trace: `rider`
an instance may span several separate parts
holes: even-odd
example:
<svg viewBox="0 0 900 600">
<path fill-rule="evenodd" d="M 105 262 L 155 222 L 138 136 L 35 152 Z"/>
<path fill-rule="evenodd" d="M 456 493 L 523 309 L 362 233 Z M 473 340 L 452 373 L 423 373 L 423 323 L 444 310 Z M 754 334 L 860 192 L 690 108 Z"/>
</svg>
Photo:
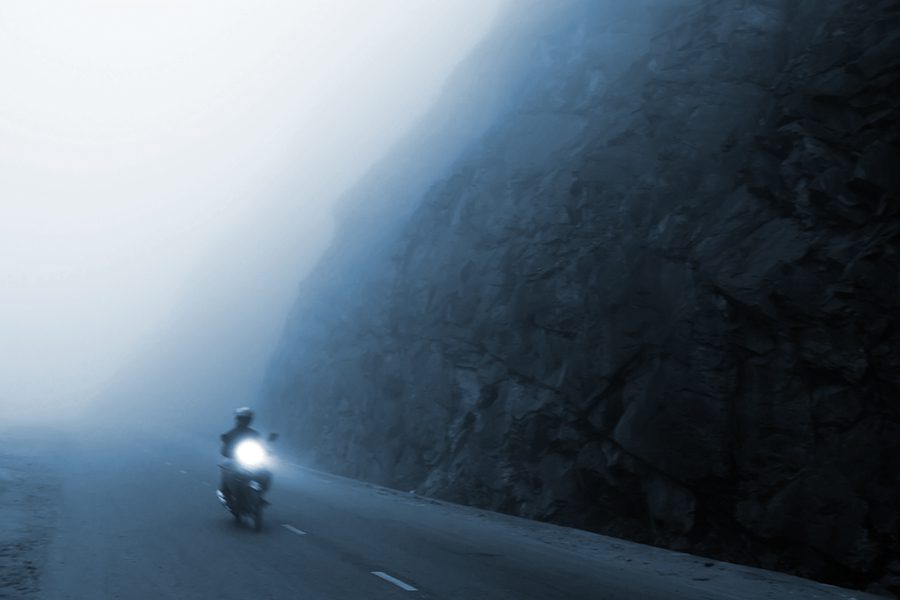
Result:
<svg viewBox="0 0 900 600">
<path fill-rule="evenodd" d="M 228 458 L 233 458 L 233 452 L 238 443 L 246 439 L 259 439 L 262 435 L 250 427 L 254 414 L 250 408 L 246 407 L 242 407 L 234 410 L 235 425 L 232 429 L 220 436 L 223 444 L 221 451 L 222 455 Z"/>
<path fill-rule="evenodd" d="M 233 453 L 237 445 L 242 441 L 248 439 L 259 439 L 261 434 L 250 427 L 254 414 L 250 408 L 246 407 L 242 407 L 234 410 L 235 425 L 232 429 L 220 436 L 222 443 L 221 454 L 229 459 L 234 459 Z M 227 499 L 230 497 L 229 484 L 233 470 L 229 468 L 223 468 L 220 489 Z"/>
</svg>

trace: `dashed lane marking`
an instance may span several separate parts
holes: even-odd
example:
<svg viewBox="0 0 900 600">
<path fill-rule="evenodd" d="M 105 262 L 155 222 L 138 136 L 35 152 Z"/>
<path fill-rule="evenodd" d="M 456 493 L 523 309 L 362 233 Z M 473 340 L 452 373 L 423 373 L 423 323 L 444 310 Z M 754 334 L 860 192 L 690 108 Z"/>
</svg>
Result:
<svg viewBox="0 0 900 600">
<path fill-rule="evenodd" d="M 301 535 L 306 535 L 307 533 L 288 524 L 283 524 L 282 526 L 286 529 L 296 534 Z"/>
<path fill-rule="evenodd" d="M 413 592 L 418 590 L 414 587 L 392 576 L 380 571 L 374 571 L 370 573 L 393 584 L 397 586 L 406 591 Z"/>
<path fill-rule="evenodd" d="M 187 476 L 188 472 L 184 470 L 179 470 L 179 474 L 180 473 Z"/>
</svg>

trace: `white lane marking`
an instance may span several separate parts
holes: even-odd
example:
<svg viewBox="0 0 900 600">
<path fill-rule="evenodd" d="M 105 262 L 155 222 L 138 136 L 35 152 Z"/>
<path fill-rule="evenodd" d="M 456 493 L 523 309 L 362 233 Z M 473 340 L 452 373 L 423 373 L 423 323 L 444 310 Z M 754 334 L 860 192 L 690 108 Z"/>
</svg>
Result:
<svg viewBox="0 0 900 600">
<path fill-rule="evenodd" d="M 374 571 L 370 574 L 372 574 L 389 582 L 397 586 L 406 591 L 418 591 L 416 588 L 392 576 L 380 571 Z"/>
<path fill-rule="evenodd" d="M 201 485 L 202 484 L 208 487 L 211 487 L 211 484 L 209 482 L 201 481 Z"/>
<path fill-rule="evenodd" d="M 179 474 L 180 473 L 184 475 L 187 475 L 188 474 L 187 471 L 183 470 L 179 470 Z"/>
<path fill-rule="evenodd" d="M 296 534 L 301 535 L 306 535 L 306 532 L 296 528 L 288 524 L 283 524 L 282 526 L 288 530 Z"/>
<path fill-rule="evenodd" d="M 172 464 L 173 463 L 167 461 L 163 463 L 167 466 L 171 466 Z"/>
</svg>

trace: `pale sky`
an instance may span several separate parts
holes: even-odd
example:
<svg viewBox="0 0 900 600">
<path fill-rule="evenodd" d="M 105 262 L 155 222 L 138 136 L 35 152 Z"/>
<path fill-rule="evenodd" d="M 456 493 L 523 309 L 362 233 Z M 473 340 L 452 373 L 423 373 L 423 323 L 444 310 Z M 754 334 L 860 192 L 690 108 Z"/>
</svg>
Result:
<svg viewBox="0 0 900 600">
<path fill-rule="evenodd" d="M 254 211 L 278 201 L 304 203 L 309 228 L 297 235 L 328 237 L 322 221 L 341 188 L 350 184 L 434 102 L 451 70 L 488 31 L 504 0 L 284 0 L 256 2 L 217 0 L 6 0 L 0 4 L 0 351 L 0 404 L 23 412 L 37 406 L 69 408 L 98 391 L 125 357 L 159 326 L 185 292 L 188 275 L 220 239 L 254 218 Z M 302 180 L 303 192 L 273 199 L 271 190 Z"/>
</svg>

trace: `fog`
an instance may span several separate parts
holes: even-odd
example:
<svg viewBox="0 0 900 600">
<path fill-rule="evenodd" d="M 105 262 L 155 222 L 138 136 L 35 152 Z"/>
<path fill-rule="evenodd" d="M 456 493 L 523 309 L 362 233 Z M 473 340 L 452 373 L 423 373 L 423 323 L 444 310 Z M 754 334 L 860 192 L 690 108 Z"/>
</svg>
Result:
<svg viewBox="0 0 900 600">
<path fill-rule="evenodd" d="M 296 283 L 330 242 L 333 202 L 399 139 L 434 102 L 451 71 L 489 30 L 504 1 L 460 0 L 439 3 L 404 0 L 285 1 L 250 4 L 226 1 L 83 1 L 63 3 L 31 0 L 2 3 L 0 16 L 0 401 L 15 418 L 67 417 L 78 413 L 160 339 L 185 323 L 183 315 L 214 314 L 218 295 L 244 289 L 243 298 L 229 297 L 227 318 L 240 319 L 240 307 L 265 305 L 267 336 L 275 335 Z M 279 280 L 261 296 L 241 284 L 241 276 Z M 269 348 L 252 348 L 260 362 Z M 187 349 L 193 333 L 183 330 Z"/>
</svg>

